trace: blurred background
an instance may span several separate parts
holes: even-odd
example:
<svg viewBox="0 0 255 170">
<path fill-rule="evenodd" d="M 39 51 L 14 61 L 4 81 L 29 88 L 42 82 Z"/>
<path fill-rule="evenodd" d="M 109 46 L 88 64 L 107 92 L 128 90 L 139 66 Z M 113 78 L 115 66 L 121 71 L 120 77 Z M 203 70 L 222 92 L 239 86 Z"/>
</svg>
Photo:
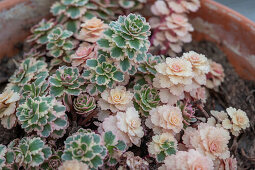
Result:
<svg viewBox="0 0 255 170">
<path fill-rule="evenodd" d="M 229 7 L 240 13 L 245 16 L 251 20 L 255 21 L 255 0 L 214 0 Z"/>
</svg>

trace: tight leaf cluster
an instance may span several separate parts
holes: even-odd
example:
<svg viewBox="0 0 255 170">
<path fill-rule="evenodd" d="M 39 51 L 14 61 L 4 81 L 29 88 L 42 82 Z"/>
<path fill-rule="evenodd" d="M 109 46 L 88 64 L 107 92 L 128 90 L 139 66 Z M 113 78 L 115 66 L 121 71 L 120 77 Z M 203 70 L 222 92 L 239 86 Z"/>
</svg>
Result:
<svg viewBox="0 0 255 170">
<path fill-rule="evenodd" d="M 65 113 L 66 109 L 61 103 L 56 101 L 57 100 L 50 96 L 45 97 L 27 98 L 26 102 L 25 103 L 20 105 L 17 109 L 17 113 L 16 114 L 20 123 L 22 128 L 27 132 L 36 132 L 39 136 L 44 137 L 46 138 L 50 136 L 56 138 L 62 137 L 63 136 L 68 125 L 68 119 Z"/>
<path fill-rule="evenodd" d="M 79 129 L 78 132 L 67 138 L 65 142 L 65 147 L 64 152 L 62 156 L 63 161 L 72 160 L 77 160 L 82 162 L 86 164 L 91 168 L 89 169 L 96 169 L 101 166 L 103 165 L 103 161 L 107 153 L 107 149 L 101 144 L 101 140 L 100 136 L 89 130 Z"/>
<path fill-rule="evenodd" d="M 7 150 L 4 155 L 4 158 L 6 161 L 3 167 L 4 170 L 18 169 L 22 167 L 25 169 L 34 169 L 34 168 L 39 166 L 40 165 L 51 156 L 52 152 L 50 147 L 48 147 L 42 139 L 38 137 L 31 138 L 29 137 L 25 137 L 21 139 L 22 140 L 17 139 L 13 141 L 8 145 Z"/>
<path fill-rule="evenodd" d="M 145 115 L 148 115 L 150 110 L 157 107 L 159 104 L 160 100 L 159 95 L 157 90 L 151 86 L 147 84 L 143 85 L 138 84 L 134 86 L 134 105 L 137 110 L 141 112 Z"/>
<path fill-rule="evenodd" d="M 129 16 L 120 16 L 118 20 L 110 22 L 110 28 L 104 32 L 104 35 L 98 42 L 99 47 L 105 51 L 110 53 L 111 59 L 117 62 L 122 72 L 127 72 L 132 75 L 136 73 L 137 64 L 142 62 L 146 59 L 146 54 L 150 45 L 148 38 L 151 34 L 149 25 L 144 18 L 139 15 L 131 14 L 127 15 Z"/>
<path fill-rule="evenodd" d="M 80 88 L 83 82 L 83 80 L 80 76 L 78 68 L 63 66 L 57 70 L 55 74 L 50 77 L 50 83 L 51 87 L 50 90 L 50 94 L 56 97 L 63 97 L 64 94 L 77 96 L 81 93 L 81 89 Z"/>
</svg>

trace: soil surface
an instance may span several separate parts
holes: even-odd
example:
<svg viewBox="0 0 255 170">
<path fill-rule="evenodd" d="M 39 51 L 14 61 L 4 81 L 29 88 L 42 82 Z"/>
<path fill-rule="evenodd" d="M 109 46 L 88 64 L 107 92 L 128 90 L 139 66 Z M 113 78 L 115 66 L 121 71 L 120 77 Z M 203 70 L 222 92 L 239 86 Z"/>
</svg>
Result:
<svg viewBox="0 0 255 170">
<path fill-rule="evenodd" d="M 224 83 L 220 87 L 218 92 L 210 90 L 207 102 L 205 106 L 205 110 L 209 113 L 210 110 L 224 110 L 229 107 L 233 107 L 235 108 L 244 110 L 248 115 L 251 124 L 251 128 L 247 130 L 237 138 L 230 142 L 231 150 L 232 154 L 237 158 L 238 164 L 239 169 L 244 169 L 255 170 L 255 130 L 254 132 L 255 124 L 255 116 L 252 114 L 255 113 L 255 83 L 253 82 L 241 79 L 228 61 L 225 54 L 214 44 L 210 42 L 204 41 L 199 42 L 193 42 L 184 46 L 184 52 L 192 50 L 203 54 L 207 57 L 223 65 L 225 72 L 225 79 Z M 15 70 L 15 61 L 21 59 L 18 56 L 14 58 L 15 60 L 9 58 L 3 58 L 0 62 L 0 93 L 4 88 L 9 78 Z M 18 127 L 11 130 L 6 130 L 0 124 L 0 143 L 5 145 L 15 138 L 23 136 L 25 132 Z"/>
</svg>

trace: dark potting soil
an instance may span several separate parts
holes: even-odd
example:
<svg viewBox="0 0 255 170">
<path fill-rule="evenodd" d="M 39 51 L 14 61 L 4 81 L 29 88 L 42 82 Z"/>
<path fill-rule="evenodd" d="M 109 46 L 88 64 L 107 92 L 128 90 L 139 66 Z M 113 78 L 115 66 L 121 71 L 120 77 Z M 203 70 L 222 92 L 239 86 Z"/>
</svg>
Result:
<svg viewBox="0 0 255 170">
<path fill-rule="evenodd" d="M 253 82 L 241 79 L 228 61 L 225 54 L 213 43 L 206 41 L 199 42 L 193 42 L 184 46 L 184 52 L 192 50 L 203 54 L 207 57 L 223 65 L 225 72 L 225 80 L 217 92 L 213 90 L 209 90 L 209 95 L 207 101 L 205 105 L 205 110 L 209 113 L 210 110 L 226 110 L 226 108 L 231 107 L 244 110 L 247 114 L 250 120 L 251 127 L 230 143 L 231 151 L 232 155 L 236 156 L 238 163 L 238 169 L 244 169 L 255 170 L 255 116 L 252 115 L 255 113 L 255 83 Z M 7 83 L 9 77 L 12 75 L 16 68 L 14 60 L 9 58 L 3 58 L 0 62 L 0 94 Z M 21 130 L 19 126 L 11 130 L 6 130 L 0 124 L 0 143 L 6 145 L 12 140 L 18 137 L 22 137 L 24 133 L 22 129 Z M 143 156 L 147 154 L 142 152 L 138 155 Z M 18 60 L 21 58 L 18 56 L 13 59 Z M 155 165 L 150 168 L 154 169 Z"/>
</svg>

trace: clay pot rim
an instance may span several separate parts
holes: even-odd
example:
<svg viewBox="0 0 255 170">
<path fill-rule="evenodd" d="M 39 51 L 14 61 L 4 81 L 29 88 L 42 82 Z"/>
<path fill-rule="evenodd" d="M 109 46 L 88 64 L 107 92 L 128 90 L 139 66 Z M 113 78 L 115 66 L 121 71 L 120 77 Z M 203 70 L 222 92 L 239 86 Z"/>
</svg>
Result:
<svg viewBox="0 0 255 170">
<path fill-rule="evenodd" d="M 233 14 L 230 16 L 233 16 L 231 17 L 235 19 L 241 24 L 246 24 L 247 26 L 247 23 L 251 25 L 255 28 L 255 22 L 251 20 L 245 16 L 238 12 L 233 9 L 230 8 L 225 5 L 221 4 L 220 3 L 213 0 L 203 0 L 207 2 L 205 3 L 209 3 L 208 4 L 207 6 L 209 7 L 208 5 L 211 5 L 216 7 L 220 9 L 223 9 L 230 14 Z M 224 12 L 220 10 L 219 12 L 222 13 Z M 241 22 L 244 21 L 245 21 L 245 23 Z M 255 30 L 250 29 L 253 31 L 255 31 Z"/>
<path fill-rule="evenodd" d="M 3 10 L 7 10 L 15 6 L 20 3 L 28 1 L 26 0 L 4 0 L 0 2 L 0 12 L 5 11 Z"/>
</svg>

